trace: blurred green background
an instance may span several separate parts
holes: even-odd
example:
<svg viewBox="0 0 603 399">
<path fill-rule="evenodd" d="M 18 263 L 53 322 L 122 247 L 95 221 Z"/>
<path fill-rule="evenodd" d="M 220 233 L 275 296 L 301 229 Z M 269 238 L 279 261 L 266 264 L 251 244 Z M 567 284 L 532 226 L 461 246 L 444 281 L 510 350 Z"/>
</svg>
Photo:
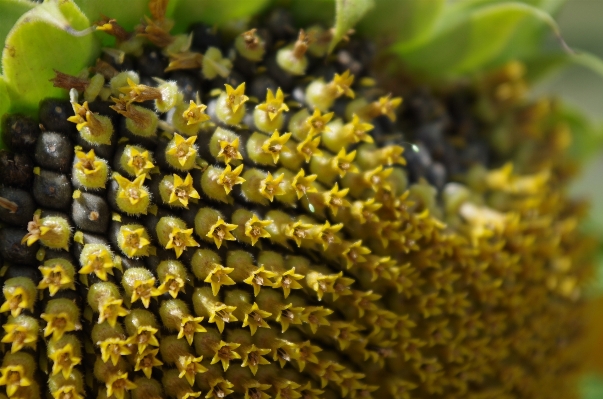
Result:
<svg viewBox="0 0 603 399">
<path fill-rule="evenodd" d="M 595 73 L 582 67 L 573 66 L 554 75 L 535 88 L 534 95 L 551 94 L 563 98 L 566 102 L 588 114 L 591 119 L 596 123 L 603 135 L 603 78 Z M 561 29 L 562 35 L 569 46 L 578 51 L 584 50 L 603 58 L 603 0 L 568 0 L 556 17 Z M 573 194 L 580 197 L 588 197 L 591 202 L 591 222 L 588 227 L 603 238 L 603 150 L 599 154 L 588 161 L 579 180 L 572 187 Z M 582 384 L 582 399 L 603 399 L 603 375 L 591 373 L 585 377 Z M 603 247 L 600 252 L 598 280 L 595 284 L 603 294 Z M 594 355 L 603 356 L 603 353 Z"/>
<path fill-rule="evenodd" d="M 547 93 L 562 97 L 565 101 L 586 113 L 600 126 L 603 134 L 603 78 L 590 70 L 579 66 L 572 66 L 546 80 L 534 91 L 534 95 L 541 95 Z M 562 34 L 568 45 L 577 51 L 584 50 L 603 58 L 603 0 L 568 0 L 556 17 L 561 29 Z M 603 152 L 596 157 L 588 161 L 581 179 L 575 183 L 573 190 L 576 195 L 589 197 L 592 201 L 592 217 L 595 226 L 603 235 Z"/>
</svg>

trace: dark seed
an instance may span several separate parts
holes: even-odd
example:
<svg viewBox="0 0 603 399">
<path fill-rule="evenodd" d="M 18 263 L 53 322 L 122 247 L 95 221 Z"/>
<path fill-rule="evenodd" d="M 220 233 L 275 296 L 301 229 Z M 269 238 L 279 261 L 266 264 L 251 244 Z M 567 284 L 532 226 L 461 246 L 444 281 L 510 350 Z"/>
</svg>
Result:
<svg viewBox="0 0 603 399">
<path fill-rule="evenodd" d="M 207 25 L 200 23 L 191 26 L 191 30 L 193 37 L 191 48 L 196 51 L 204 53 L 209 47 L 216 47 L 220 48 L 222 44 L 220 39 L 213 28 Z"/>
<path fill-rule="evenodd" d="M 267 25 L 270 31 L 273 35 L 275 41 L 282 40 L 286 40 L 288 41 L 295 38 L 298 32 L 294 25 L 293 18 L 290 12 L 286 10 L 281 8 L 282 9 L 277 9 L 271 12 L 267 20 Z"/>
<path fill-rule="evenodd" d="M 78 228 L 84 231 L 95 233 L 103 233 L 107 231 L 110 219 L 110 212 L 108 204 L 102 197 L 88 193 L 81 193 L 79 197 L 73 200 L 72 207 L 72 218 Z"/>
<path fill-rule="evenodd" d="M 70 204 L 72 197 L 72 188 L 69 179 L 66 175 L 50 171 L 41 170 L 39 175 L 36 175 L 34 179 L 33 190 L 34 197 L 39 205 L 52 209 L 63 210 L 67 210 Z"/>
<path fill-rule="evenodd" d="M 77 133 L 76 125 L 73 123 L 68 121 L 67 118 L 74 115 L 73 109 L 71 103 L 67 100 L 49 98 L 44 100 L 40 103 L 39 116 L 40 123 L 43 125 L 44 129 L 48 131 L 59 132 L 71 135 L 76 135 Z"/>
<path fill-rule="evenodd" d="M 16 211 L 12 212 L 12 209 L 7 209 L 6 207 L 0 206 L 0 221 L 10 224 L 23 227 L 33 218 L 33 214 L 36 208 L 35 202 L 30 193 L 26 191 L 9 187 L 4 187 L 0 186 L 0 197 L 13 203 L 16 207 Z"/>
<path fill-rule="evenodd" d="M 94 149 L 95 155 L 104 159 L 110 159 L 114 153 L 115 147 L 113 143 L 117 142 L 115 140 L 110 144 L 93 145 L 86 141 L 78 134 L 75 140 L 77 145 L 81 147 L 87 153 L 90 149 Z"/>
<path fill-rule="evenodd" d="M 61 172 L 65 172 L 69 170 L 74 152 L 72 143 L 70 141 L 65 135 L 53 132 L 43 132 L 38 139 L 35 151 L 35 160 L 38 165 L 45 168 Z"/>
<path fill-rule="evenodd" d="M 18 153 L 16 154 L 10 152 L 6 150 L 0 150 L 0 182 L 6 185 L 25 188 L 30 186 L 33 178 L 33 162 L 27 155 Z"/>
<path fill-rule="evenodd" d="M 163 78 L 165 74 L 164 70 L 168 65 L 169 61 L 160 51 L 154 48 L 150 48 L 146 47 L 144 51 L 143 55 L 137 59 L 137 65 L 139 73 L 144 76 L 151 77 L 156 77 Z"/>
<path fill-rule="evenodd" d="M 255 97 L 261 100 L 265 99 L 267 93 L 267 89 L 271 89 L 274 93 L 278 89 L 278 85 L 276 81 L 269 76 L 265 74 L 256 77 L 251 83 L 248 89 L 251 96 Z"/>
<path fill-rule="evenodd" d="M 29 117 L 21 115 L 10 115 L 5 118 L 3 132 L 4 132 L 3 139 L 6 144 L 14 151 L 19 152 L 23 152 L 32 151 L 35 147 L 36 141 L 40 133 L 40 130 L 37 122 Z"/>
<path fill-rule="evenodd" d="M 34 266 L 37 264 L 31 264 L 29 265 L 21 265 L 21 267 L 9 267 L 4 277 L 8 280 L 8 279 L 16 277 L 26 277 L 32 280 L 36 284 L 38 284 L 41 278 L 41 274 L 37 267 Z"/>
<path fill-rule="evenodd" d="M 38 242 L 36 242 L 30 246 L 26 244 L 21 244 L 21 240 L 28 232 L 24 229 L 10 228 L 7 227 L 0 229 L 0 253 L 4 259 L 6 261 L 20 265 L 36 265 L 38 262 L 36 258 L 36 254 L 40 246 Z"/>
<path fill-rule="evenodd" d="M 117 63 L 116 59 L 108 54 L 103 54 L 102 60 L 108 63 L 116 69 L 116 70 L 121 71 L 133 70 L 135 66 L 135 62 L 133 57 L 129 55 L 124 56 L 122 63 Z"/>
<path fill-rule="evenodd" d="M 199 91 L 199 96 L 203 96 L 199 89 L 201 85 L 201 80 L 198 73 L 192 73 L 188 71 L 182 70 L 177 70 L 179 71 L 174 71 L 168 74 L 167 79 L 174 81 L 177 83 L 179 90 L 183 95 L 184 101 L 188 103 L 191 100 L 196 101 L 196 95 Z"/>
</svg>

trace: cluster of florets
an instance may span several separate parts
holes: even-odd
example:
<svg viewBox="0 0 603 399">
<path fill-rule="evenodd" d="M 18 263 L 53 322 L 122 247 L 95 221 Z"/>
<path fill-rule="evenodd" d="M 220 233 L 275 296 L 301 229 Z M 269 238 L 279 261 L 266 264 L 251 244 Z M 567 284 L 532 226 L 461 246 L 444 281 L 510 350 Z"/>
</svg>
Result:
<svg viewBox="0 0 603 399">
<path fill-rule="evenodd" d="M 227 48 L 208 27 L 196 27 L 192 35 L 170 35 L 171 21 L 165 18 L 164 2 L 151 1 L 151 17 L 130 34 L 109 18 L 99 22 L 97 28 L 116 37 L 117 45 L 87 73 L 74 77 L 57 71 L 53 82 L 69 91 L 71 104 L 50 99 L 39 114 L 44 129 L 34 141 L 33 184 L 21 176 L 7 180 L 8 189 L 0 188 L 0 217 L 14 227 L 0 228 L 1 254 L 8 263 L 1 307 L 7 350 L 0 368 L 0 382 L 9 398 L 37 398 L 47 389 L 55 399 L 80 398 L 93 391 L 106 398 L 223 397 L 231 394 L 251 398 L 469 397 L 473 398 L 542 397 L 571 389 L 555 377 L 576 367 L 576 353 L 569 344 L 579 333 L 576 308 L 587 269 L 576 230 L 576 211 L 555 186 L 560 181 L 558 168 L 534 165 L 531 174 L 515 174 L 511 163 L 498 168 L 477 161 L 463 184 L 446 179 L 438 185 L 413 176 L 424 158 L 407 166 L 400 129 L 412 126 L 399 123 L 401 98 L 380 90 L 363 65 L 327 53 L 331 32 L 317 26 L 297 32 L 278 27 L 246 30 Z M 554 130 L 544 114 L 516 128 Z M 48 366 L 38 370 L 39 351 L 47 350 Z M 437 153 L 420 139 L 420 157 Z M 495 88 L 510 81 L 502 76 L 488 82 Z M 316 60 L 326 60 L 336 66 L 325 72 Z M 27 123 L 17 117 L 10 130 Z M 130 61 L 138 62 L 138 72 L 127 68 Z"/>
</svg>

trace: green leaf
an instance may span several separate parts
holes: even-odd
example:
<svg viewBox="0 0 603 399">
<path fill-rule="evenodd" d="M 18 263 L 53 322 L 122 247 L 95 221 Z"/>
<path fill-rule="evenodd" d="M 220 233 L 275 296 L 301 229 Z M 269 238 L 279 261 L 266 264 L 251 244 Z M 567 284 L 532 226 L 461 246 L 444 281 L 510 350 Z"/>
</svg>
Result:
<svg viewBox="0 0 603 399">
<path fill-rule="evenodd" d="M 603 60 L 597 56 L 577 49 L 575 53 L 566 53 L 558 52 L 539 54 L 527 58 L 522 61 L 526 67 L 527 72 L 525 77 L 528 82 L 533 83 L 546 77 L 552 73 L 562 69 L 573 64 L 584 67 L 594 72 L 603 78 Z"/>
<path fill-rule="evenodd" d="M 94 22 L 100 20 L 103 15 L 116 20 L 123 27 L 130 32 L 140 21 L 143 15 L 150 15 L 148 5 L 150 0 L 127 0 L 127 3 L 122 0 L 74 0 L 82 12 L 86 15 L 90 22 Z"/>
<path fill-rule="evenodd" d="M 270 4 L 270 0 L 177 0 L 170 15 L 177 23 L 172 33 L 183 33 L 193 22 L 202 22 L 212 25 L 219 25 L 237 19 L 254 16 L 261 12 L 264 8 Z"/>
<path fill-rule="evenodd" d="M 428 39 L 445 6 L 445 0 L 403 0 L 376 0 L 374 8 L 369 11 L 358 24 L 357 30 L 364 35 L 380 38 L 385 41 L 409 48 L 417 46 Z"/>
<path fill-rule="evenodd" d="M 335 18 L 335 0 L 314 0 L 310 1 L 306 0 L 290 0 L 285 3 L 287 8 L 291 13 L 295 21 L 299 26 L 303 26 L 320 23 L 327 25 L 331 25 Z"/>
<path fill-rule="evenodd" d="M 18 19 L 26 12 L 32 9 L 35 5 L 34 3 L 24 0 L 0 0 L 0 42 L 4 43 L 9 32 Z M 0 74 L 2 70 L 0 66 Z"/>
<path fill-rule="evenodd" d="M 537 82 L 543 79 L 567 66 L 571 63 L 571 54 L 565 53 L 551 53 L 549 54 L 538 54 L 532 57 L 527 58 L 522 61 L 526 68 L 526 74 L 524 78 L 532 85 Z"/>
<path fill-rule="evenodd" d="M 399 45 L 394 49 L 403 59 L 410 68 L 437 77 L 443 77 L 461 75 L 473 72 L 482 68 L 498 56 L 506 47 L 522 22 L 526 20 L 535 20 L 546 26 L 558 36 L 559 32 L 557 25 L 550 15 L 535 7 L 519 2 L 510 2 L 499 4 L 490 4 L 465 10 L 457 8 L 450 13 L 445 10 L 443 20 L 439 23 L 429 41 L 417 48 L 409 49 Z"/>
<path fill-rule="evenodd" d="M 595 128 L 584 114 L 565 105 L 558 113 L 558 117 L 560 121 L 566 123 L 572 132 L 572 142 L 568 152 L 571 157 L 578 160 L 582 163 L 598 154 L 603 145 L 603 129 L 599 128 Z"/>
<path fill-rule="evenodd" d="M 84 33 L 89 26 L 89 21 L 72 1 L 47 1 L 24 14 L 7 37 L 2 57 L 5 78 L 12 104 L 11 112 L 22 112 L 36 116 L 39 101 L 47 97 L 66 97 L 68 93 L 64 89 L 54 88 L 49 80 L 54 77 L 53 69 L 70 74 L 76 74 L 93 62 L 98 53 L 98 46 L 94 35 Z"/>
<path fill-rule="evenodd" d="M 333 37 L 330 46 L 329 51 L 332 51 L 338 42 L 347 34 L 348 30 L 353 28 L 368 11 L 374 6 L 373 0 L 336 0 L 336 13 L 334 31 Z"/>
</svg>

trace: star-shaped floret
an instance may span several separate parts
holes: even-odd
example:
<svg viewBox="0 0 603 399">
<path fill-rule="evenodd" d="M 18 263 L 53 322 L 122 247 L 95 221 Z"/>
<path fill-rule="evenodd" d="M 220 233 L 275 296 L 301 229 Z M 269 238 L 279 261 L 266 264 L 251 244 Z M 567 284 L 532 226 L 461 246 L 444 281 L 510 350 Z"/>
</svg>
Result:
<svg viewBox="0 0 603 399">
<path fill-rule="evenodd" d="M 249 326 L 252 336 L 254 335 L 258 327 L 271 328 L 264 319 L 272 315 L 270 314 L 272 313 L 259 309 L 258 305 L 254 302 L 249 312 L 245 316 L 243 323 L 243 327 Z"/>
<path fill-rule="evenodd" d="M 354 98 L 355 96 L 354 92 L 351 88 L 354 81 L 354 75 L 350 73 L 349 69 L 342 74 L 335 74 L 332 82 L 331 83 L 335 89 L 337 93 L 337 97 L 344 95 L 350 98 Z"/>
<path fill-rule="evenodd" d="M 73 385 L 63 385 L 51 393 L 54 399 L 84 399 L 80 392 L 78 392 L 77 387 Z"/>
<path fill-rule="evenodd" d="M 187 69 L 198 69 L 202 67 L 203 54 L 189 50 L 185 50 L 177 53 L 170 53 L 169 55 L 170 61 L 167 68 L 163 71 L 167 72 L 176 70 Z"/>
<path fill-rule="evenodd" d="M 20 387 L 30 386 L 31 382 L 29 378 L 26 377 L 25 368 L 21 365 L 8 365 L 0 368 L 1 377 L 0 375 L 0 386 L 6 385 L 6 391 L 8 396 L 11 397 L 15 394 Z"/>
<path fill-rule="evenodd" d="M 20 315 L 23 309 L 28 309 L 33 310 L 33 300 L 36 298 L 31 298 L 26 289 L 20 286 L 5 286 L 3 289 L 3 293 L 5 298 L 5 302 L 0 307 L 0 313 L 6 312 L 10 310 L 12 316 L 15 317 Z"/>
<path fill-rule="evenodd" d="M 322 151 L 318 148 L 320 144 L 321 138 L 312 136 L 313 135 L 308 134 L 304 140 L 298 144 L 296 148 L 298 153 L 305 158 L 306 162 L 309 162 L 313 155 L 317 155 L 315 156 L 322 155 Z"/>
<path fill-rule="evenodd" d="M 139 326 L 135 335 L 130 336 L 129 339 L 131 343 L 137 346 L 138 352 L 140 354 L 144 352 L 148 345 L 157 346 L 158 348 L 159 344 L 156 334 L 158 331 L 158 329 L 150 326 Z"/>
<path fill-rule="evenodd" d="M 243 163 L 233 170 L 230 165 L 227 165 L 223 172 L 220 175 L 217 180 L 217 183 L 222 186 L 228 195 L 235 185 L 245 183 L 245 179 L 239 176 L 243 170 Z"/>
<path fill-rule="evenodd" d="M 250 276 L 243 280 L 247 284 L 251 285 L 254 290 L 254 295 L 257 296 L 260 292 L 262 285 L 271 286 L 274 284 L 268 279 L 270 279 L 276 276 L 276 273 L 269 271 L 265 269 L 264 264 L 259 267 L 251 272 Z"/>
<path fill-rule="evenodd" d="M 385 165 L 390 166 L 396 164 L 402 165 L 406 165 L 406 161 L 402 155 L 404 151 L 404 147 L 397 145 L 391 145 L 381 148 L 383 149 L 378 150 L 378 155 L 379 157 Z"/>
<path fill-rule="evenodd" d="M 239 150 L 239 138 L 237 137 L 231 142 L 224 140 L 219 140 L 220 150 L 217 156 L 217 158 L 223 157 L 225 164 L 229 164 L 233 160 L 239 160 L 243 159 L 243 157 Z"/>
<path fill-rule="evenodd" d="M 113 274 L 112 269 L 115 266 L 112 254 L 109 251 L 107 246 L 101 244 L 97 245 L 93 244 L 88 245 L 94 245 L 94 249 L 86 253 L 85 260 L 80 259 L 82 266 L 79 271 L 80 274 L 87 274 L 94 273 L 99 278 L 105 282 L 107 279 L 107 274 Z M 85 245 L 84 249 L 86 249 Z"/>
<path fill-rule="evenodd" d="M 118 317 L 122 317 L 126 316 L 129 312 L 122 305 L 124 300 L 109 297 L 100 303 L 99 304 L 99 315 L 98 322 L 99 324 L 105 321 L 107 321 L 112 327 L 115 326 Z"/>
<path fill-rule="evenodd" d="M 106 383 L 107 392 L 107 396 L 110 397 L 113 395 L 118 399 L 124 399 L 126 391 L 135 389 L 138 386 L 128 379 L 128 372 L 121 373 L 117 372 L 107 378 Z"/>
<path fill-rule="evenodd" d="M 366 377 L 361 373 L 355 373 L 348 370 L 344 370 L 341 374 L 342 380 L 340 384 L 341 391 L 342 393 L 342 397 L 346 397 L 350 395 L 355 398 L 361 395 L 356 391 L 362 389 L 363 385 L 360 380 Z"/>
<path fill-rule="evenodd" d="M 354 306 L 358 311 L 358 315 L 361 319 L 363 317 L 366 311 L 375 311 L 378 307 L 375 301 L 378 301 L 382 296 L 378 294 L 374 294 L 372 290 L 366 291 L 352 290 L 353 302 Z"/>
<path fill-rule="evenodd" d="M 81 358 L 76 356 L 75 357 L 74 349 L 70 343 L 61 348 L 56 350 L 49 354 L 49 358 L 53 361 L 52 375 L 56 375 L 60 372 L 62 373 L 63 377 L 67 379 L 71 374 L 74 367 L 81 363 Z"/>
<path fill-rule="evenodd" d="M 297 347 L 295 343 L 282 339 L 276 339 L 273 345 L 273 360 L 278 362 L 283 369 L 286 363 L 296 359 L 298 355 L 297 351 Z"/>
<path fill-rule="evenodd" d="M 167 249 L 174 249 L 177 258 L 179 258 L 187 247 L 195 247 L 200 245 L 193 239 L 193 229 L 182 229 L 178 226 L 174 226 L 169 234 L 169 240 L 165 247 Z"/>
<path fill-rule="evenodd" d="M 97 158 L 93 149 L 91 149 L 86 153 L 80 150 L 76 149 L 75 151 L 75 155 L 78 161 L 73 167 L 87 175 L 92 175 L 99 172 L 104 163 Z"/>
<path fill-rule="evenodd" d="M 302 316 L 304 309 L 303 307 L 293 307 L 291 303 L 290 303 L 281 308 L 281 310 L 275 320 L 281 324 L 283 334 L 285 332 L 286 332 L 291 324 L 299 325 L 302 324 Z"/>
<path fill-rule="evenodd" d="M 296 243 L 298 247 L 300 247 L 304 239 L 309 240 L 313 239 L 313 233 L 314 225 L 308 223 L 304 223 L 300 220 L 290 223 L 285 226 L 285 234 L 288 238 L 293 239 Z"/>
<path fill-rule="evenodd" d="M 196 374 L 204 373 L 208 370 L 201 363 L 203 356 L 197 357 L 192 356 L 194 355 L 187 354 L 179 357 L 176 363 L 179 373 L 179 378 L 185 378 L 192 387 L 194 383 Z"/>
<path fill-rule="evenodd" d="M 127 78 L 127 82 L 128 86 L 119 88 L 120 92 L 124 93 L 130 102 L 141 102 L 153 100 L 160 99 L 162 98 L 161 91 L 156 88 L 141 84 L 135 82 L 129 78 Z"/>
<path fill-rule="evenodd" d="M 308 136 L 315 136 L 325 132 L 329 132 L 331 130 L 327 125 L 334 115 L 334 112 L 327 113 L 323 115 L 319 109 L 315 109 L 312 115 L 306 119 L 305 124 L 309 130 Z"/>
<path fill-rule="evenodd" d="M 261 238 L 269 238 L 270 234 L 266 231 L 265 227 L 273 223 L 273 220 L 260 220 L 257 215 L 254 214 L 251 219 L 248 220 L 245 225 L 245 235 L 251 239 L 252 246 Z"/>
<path fill-rule="evenodd" d="M 319 346 L 313 345 L 309 340 L 298 344 L 298 356 L 296 360 L 301 373 L 305 367 L 306 363 L 310 363 L 317 364 L 319 360 L 315 353 L 321 352 L 322 350 Z"/>
<path fill-rule="evenodd" d="M 230 362 L 232 360 L 241 358 L 239 354 L 235 350 L 241 345 L 238 343 L 228 343 L 221 340 L 221 341 L 212 348 L 215 352 L 215 354 L 211 361 L 211 364 L 215 364 L 221 362 L 224 372 L 229 368 Z"/>
<path fill-rule="evenodd" d="M 145 176 L 143 175 L 136 177 L 134 181 L 131 181 L 117 173 L 113 173 L 113 177 L 119 185 L 117 193 L 117 198 L 122 198 L 127 200 L 130 204 L 135 205 L 144 198 L 149 196 L 148 191 L 144 188 L 143 183 L 144 185 Z"/>
<path fill-rule="evenodd" d="M 382 204 L 375 201 L 375 198 L 371 198 L 365 201 L 356 201 L 352 204 L 351 211 L 352 216 L 356 219 L 363 224 L 369 222 L 378 222 L 379 218 L 376 213 L 382 206 Z"/>
<path fill-rule="evenodd" d="M 245 391 L 244 399 L 268 399 L 272 397 L 263 391 L 265 391 L 271 388 L 271 384 L 263 384 L 256 380 L 252 380 L 245 382 L 242 386 Z"/>
<path fill-rule="evenodd" d="M 185 337 L 190 346 L 192 345 L 194 336 L 195 333 L 208 331 L 200 324 L 204 317 L 195 317 L 188 315 L 181 318 L 181 325 L 178 334 L 177 338 L 179 339 Z"/>
<path fill-rule="evenodd" d="M 271 349 L 265 348 L 259 348 L 252 344 L 252 346 L 244 351 L 241 367 L 248 367 L 254 376 L 257 372 L 259 365 L 267 365 L 271 362 L 263 357 L 271 352 Z"/>
<path fill-rule="evenodd" d="M 208 275 L 205 279 L 204 282 L 211 284 L 212 288 L 212 292 L 214 296 L 217 296 L 222 285 L 236 285 L 235 281 L 227 275 L 234 271 L 234 268 L 227 267 L 217 264 L 213 264 L 214 268 Z"/>
<path fill-rule="evenodd" d="M 231 382 L 222 378 L 216 378 L 210 382 L 210 390 L 205 397 L 207 399 L 215 398 L 216 399 L 221 399 L 230 394 L 234 392 L 231 388 L 235 387 Z"/>
<path fill-rule="evenodd" d="M 28 233 L 21 239 L 21 244 L 26 243 L 28 247 L 32 245 L 36 242 L 41 238 L 42 234 L 41 230 L 42 222 L 40 215 L 41 212 L 39 211 L 34 212 L 32 221 L 28 222 L 27 227 Z"/>
<path fill-rule="evenodd" d="M 150 304 L 150 298 L 161 295 L 161 291 L 155 287 L 155 278 L 151 278 L 145 281 L 139 280 L 134 281 L 134 284 L 131 297 L 131 302 L 133 303 L 140 299 L 146 309 Z"/>
<path fill-rule="evenodd" d="M 283 112 L 289 111 L 288 106 L 284 102 L 284 94 L 280 87 L 278 88 L 275 96 L 271 89 L 267 89 L 266 101 L 260 104 L 255 108 L 263 111 L 267 113 L 270 121 L 272 121 Z"/>
<path fill-rule="evenodd" d="M 380 189 L 391 190 L 391 186 L 387 179 L 391 174 L 393 172 L 393 168 L 384 169 L 382 164 L 374 169 L 367 171 L 363 173 L 363 178 L 366 183 L 376 192 Z"/>
<path fill-rule="evenodd" d="M 76 102 L 72 102 L 72 106 L 74 111 L 74 115 L 67 118 L 68 121 L 76 124 L 77 131 L 79 131 L 90 124 L 90 119 L 93 115 L 89 108 L 87 100 L 81 105 Z"/>
<path fill-rule="evenodd" d="M 208 120 L 211 118 L 205 112 L 207 106 L 200 103 L 197 105 L 194 100 L 190 100 L 189 107 L 182 113 L 182 117 L 187 121 L 187 125 L 191 125 L 200 123 Z"/>
<path fill-rule="evenodd" d="M 323 193 L 323 197 L 325 205 L 328 206 L 334 215 L 337 215 L 338 210 L 343 207 L 349 207 L 350 205 L 349 201 L 345 198 L 350 188 L 345 188 L 340 191 L 338 187 L 338 183 L 336 183 L 331 190 Z"/>
<path fill-rule="evenodd" d="M 285 190 L 281 186 L 284 177 L 284 173 L 275 178 L 274 178 L 269 171 L 267 177 L 260 182 L 260 188 L 259 190 L 261 195 L 268 199 L 272 202 L 275 196 L 281 195 L 285 194 Z"/>
<path fill-rule="evenodd" d="M 250 99 L 245 95 L 245 82 L 243 82 L 235 89 L 231 86 L 229 84 L 225 84 L 227 99 L 226 103 L 229 107 L 233 113 L 236 113 L 240 106 L 241 106 Z"/>
<path fill-rule="evenodd" d="M 50 296 L 54 296 L 60 289 L 70 289 L 75 290 L 73 275 L 73 270 L 70 274 L 60 262 L 57 262 L 48 266 L 39 266 L 39 269 L 42 274 L 42 279 L 38 285 L 37 288 L 41 290 L 48 288 Z"/>
<path fill-rule="evenodd" d="M 354 279 L 343 276 L 343 272 L 340 272 L 337 277 L 333 282 L 332 289 L 332 293 L 333 301 L 337 300 L 341 296 L 345 296 L 353 294 L 350 287 L 355 281 Z"/>
<path fill-rule="evenodd" d="M 11 315 L 3 326 L 5 334 L 1 341 L 3 343 L 11 343 L 11 353 L 14 353 L 20 350 L 25 346 L 30 346 L 35 348 L 38 337 L 38 324 L 37 320 L 28 316 L 21 315 L 13 318 Z"/>
<path fill-rule="evenodd" d="M 239 320 L 232 314 L 236 310 L 236 306 L 229 306 L 223 303 L 220 303 L 212 310 L 209 318 L 208 322 L 216 324 L 221 334 L 224 331 L 225 323 L 237 321 Z"/>
<path fill-rule="evenodd" d="M 344 125 L 343 128 L 349 138 L 350 142 L 357 143 L 361 141 L 368 143 L 372 143 L 374 142 L 373 138 L 368 132 L 372 130 L 374 126 L 361 120 L 356 114 L 353 114 L 352 121 Z"/>
<path fill-rule="evenodd" d="M 188 207 L 188 202 L 190 198 L 195 198 L 199 200 L 200 196 L 193 186 L 193 180 L 191 175 L 188 172 L 186 176 L 183 180 L 179 175 L 173 173 L 173 183 L 171 189 L 169 200 L 169 204 L 173 203 L 178 202 L 185 207 Z"/>
<path fill-rule="evenodd" d="M 335 225 L 331 225 L 329 221 L 327 220 L 324 225 L 320 226 L 318 233 L 314 237 L 316 241 L 322 245 L 324 252 L 330 244 L 342 242 L 341 241 L 340 237 L 336 234 L 343 228 L 343 224 L 341 223 Z"/>
<path fill-rule="evenodd" d="M 282 151 L 285 151 L 289 149 L 285 145 L 290 138 L 293 133 L 286 133 L 281 136 L 277 129 L 275 130 L 271 137 L 264 142 L 261 147 L 262 151 L 266 153 L 271 155 L 275 164 L 278 162 L 279 156 Z"/>
<path fill-rule="evenodd" d="M 141 151 L 137 148 L 133 146 L 126 146 L 124 153 L 127 160 L 126 163 L 134 172 L 135 176 L 143 176 L 146 178 L 150 178 L 149 174 L 151 170 L 155 167 L 151 160 L 151 156 L 147 150 Z"/>
<path fill-rule="evenodd" d="M 302 386 L 292 381 L 288 380 L 282 381 L 275 381 L 274 388 L 276 392 L 276 398 L 284 398 L 297 399 L 302 397 L 301 392 L 300 394 L 299 390 Z"/>
<path fill-rule="evenodd" d="M 197 150 L 194 146 L 197 136 L 192 136 L 185 139 L 185 138 L 177 133 L 174 133 L 173 139 L 168 146 L 168 149 L 165 154 L 175 157 L 180 165 L 183 166 L 188 162 L 191 157 L 195 158 L 197 154 Z"/>
<path fill-rule="evenodd" d="M 76 329 L 75 320 L 66 312 L 61 312 L 57 314 L 53 313 L 48 314 L 44 313 L 39 316 L 48 323 L 47 324 L 44 330 L 44 338 L 52 334 L 52 340 L 54 341 L 58 340 L 63 336 L 65 332 L 75 331 Z"/>
<path fill-rule="evenodd" d="M 324 388 L 330 380 L 338 385 L 341 383 L 342 379 L 340 375 L 341 371 L 345 370 L 344 366 L 340 364 L 330 360 L 324 361 L 319 361 L 318 367 L 320 371 L 317 372 L 321 381 L 321 387 Z"/>
<path fill-rule="evenodd" d="M 363 256 L 371 253 L 370 249 L 362 245 L 362 240 L 355 241 L 357 242 L 347 244 L 342 252 L 342 256 L 346 259 L 346 265 L 347 269 L 351 268 L 355 264 L 359 264 L 366 261 L 366 258 Z"/>
<path fill-rule="evenodd" d="M 288 297 L 291 289 L 301 289 L 302 287 L 297 281 L 304 279 L 303 275 L 295 273 L 295 266 L 289 270 L 279 275 L 273 285 L 273 288 L 282 288 L 284 293 L 284 298 Z"/>
<path fill-rule="evenodd" d="M 334 312 L 332 310 L 325 308 L 321 306 L 311 306 L 305 308 L 302 316 L 302 320 L 310 325 L 310 328 L 313 334 L 315 334 L 319 326 L 329 326 L 330 324 L 329 320 L 326 318 Z"/>
<path fill-rule="evenodd" d="M 347 172 L 353 173 L 358 172 L 358 168 L 356 166 L 353 162 L 356 155 L 356 150 L 351 151 L 350 153 L 346 153 L 345 148 L 342 148 L 336 156 L 332 158 L 331 163 L 332 167 L 337 171 L 340 177 L 344 177 Z"/>
<path fill-rule="evenodd" d="M 223 241 L 228 240 L 234 241 L 237 239 L 232 235 L 231 231 L 235 230 L 238 226 L 234 224 L 229 224 L 225 222 L 221 217 L 215 224 L 211 226 L 209 231 L 206 236 L 209 238 L 213 238 L 214 242 L 218 249 L 222 246 Z"/>
<path fill-rule="evenodd" d="M 163 363 L 157 357 L 159 349 L 150 349 L 150 348 L 136 355 L 135 366 L 135 371 L 140 371 L 141 369 L 147 378 L 151 378 L 152 372 L 152 367 L 159 367 L 163 365 Z"/>
<path fill-rule="evenodd" d="M 173 299 L 177 297 L 179 292 L 184 292 L 184 288 L 185 284 L 184 280 L 180 277 L 172 274 L 169 274 L 164 277 L 164 280 L 161 284 L 157 289 L 161 293 L 169 293 Z"/>
<path fill-rule="evenodd" d="M 300 199 L 308 193 L 312 193 L 317 192 L 317 188 L 311 184 L 317 179 L 317 175 L 313 174 L 306 176 L 304 169 L 300 169 L 299 171 L 293 179 L 291 183 L 291 187 L 295 190 L 298 200 Z"/>
<path fill-rule="evenodd" d="M 120 239 L 119 241 L 124 243 L 120 246 L 122 251 L 130 258 L 142 256 L 148 256 L 150 243 L 148 236 L 144 228 L 139 225 L 122 225 L 119 231 Z"/>
<path fill-rule="evenodd" d="M 392 121 L 396 121 L 396 115 L 395 111 L 398 106 L 402 103 L 402 98 L 400 97 L 391 98 L 391 94 L 383 97 L 380 97 L 378 101 L 374 103 L 377 110 L 379 110 L 380 115 L 384 115 L 388 117 Z"/>
<path fill-rule="evenodd" d="M 128 339 L 116 338 L 109 338 L 104 340 L 96 343 L 100 348 L 102 361 L 106 363 L 110 358 L 113 365 L 117 365 L 118 362 L 121 356 L 126 356 L 132 354 L 131 346 L 132 342 Z"/>
</svg>

